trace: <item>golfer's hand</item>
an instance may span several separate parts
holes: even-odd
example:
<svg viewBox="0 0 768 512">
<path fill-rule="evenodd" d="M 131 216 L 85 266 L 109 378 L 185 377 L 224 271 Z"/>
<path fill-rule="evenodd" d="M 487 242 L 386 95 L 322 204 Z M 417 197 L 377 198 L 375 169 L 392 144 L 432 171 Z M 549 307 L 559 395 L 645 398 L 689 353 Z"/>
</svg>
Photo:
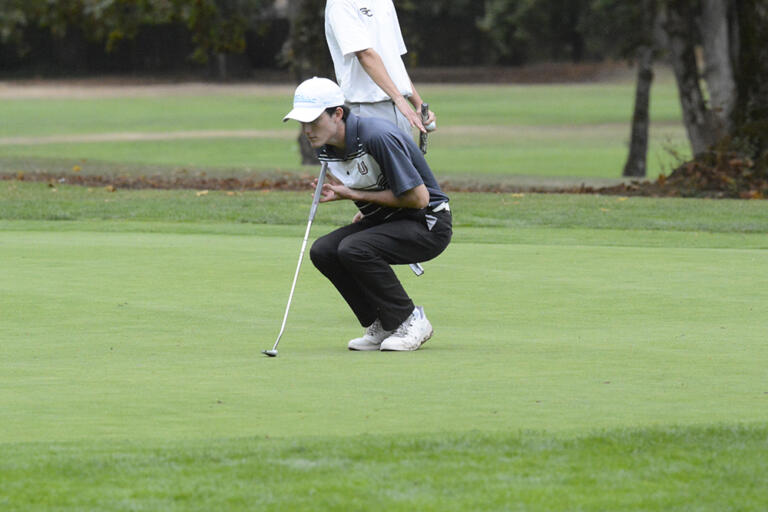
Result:
<svg viewBox="0 0 768 512">
<path fill-rule="evenodd" d="M 330 174 L 326 174 L 324 183 L 329 183 L 335 185 L 340 185 L 343 183 L 340 181 L 332 175 Z M 311 183 L 311 188 L 313 191 L 316 189 L 318 180 L 317 178 L 314 178 L 312 182 Z"/>
<path fill-rule="evenodd" d="M 362 212 L 358 211 L 353 218 L 352 223 L 356 223 L 361 221 L 364 217 L 364 213 L 363 215 Z"/>
<path fill-rule="evenodd" d="M 323 203 L 326 202 L 335 201 L 349 198 L 350 190 L 349 188 L 343 185 L 338 185 L 326 183 L 322 187 L 321 194 L 319 202 Z"/>
<path fill-rule="evenodd" d="M 331 183 L 324 183 L 322 187 L 321 194 L 319 201 L 320 203 L 338 200 L 343 198 L 338 196 L 332 187 L 340 185 L 336 179 Z M 315 191 L 318 183 L 318 179 L 314 178 L 311 185 L 312 190 Z M 326 175 L 326 180 L 332 176 Z"/>
</svg>

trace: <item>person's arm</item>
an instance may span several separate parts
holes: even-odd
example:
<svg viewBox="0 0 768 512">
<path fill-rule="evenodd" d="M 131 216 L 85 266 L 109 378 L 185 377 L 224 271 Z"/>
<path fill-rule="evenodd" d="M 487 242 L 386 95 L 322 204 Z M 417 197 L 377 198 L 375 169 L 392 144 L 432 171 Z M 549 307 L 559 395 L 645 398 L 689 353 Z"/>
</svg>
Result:
<svg viewBox="0 0 768 512">
<path fill-rule="evenodd" d="M 320 202 L 327 202 L 346 199 L 354 201 L 363 201 L 372 203 L 387 207 L 398 208 L 407 208 L 418 209 L 425 208 L 429 202 L 429 192 L 424 184 L 419 185 L 406 191 L 398 197 L 389 189 L 378 191 L 368 191 L 351 189 L 343 185 L 338 184 L 324 183 Z"/>
<path fill-rule="evenodd" d="M 406 99 L 397 88 L 392 80 L 385 67 L 380 55 L 372 47 L 355 53 L 361 65 L 374 82 L 391 98 L 396 106 L 405 116 L 412 126 L 416 127 L 422 132 L 426 132 L 419 114 L 410 107 Z M 421 102 L 419 97 L 418 104 L 420 108 Z"/>
</svg>

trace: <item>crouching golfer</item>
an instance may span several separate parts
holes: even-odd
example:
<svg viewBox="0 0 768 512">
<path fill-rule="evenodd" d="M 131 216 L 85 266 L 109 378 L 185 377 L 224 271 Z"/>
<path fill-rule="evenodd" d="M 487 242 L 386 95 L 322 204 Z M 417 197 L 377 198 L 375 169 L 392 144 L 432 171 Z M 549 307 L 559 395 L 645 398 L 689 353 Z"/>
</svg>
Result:
<svg viewBox="0 0 768 512">
<path fill-rule="evenodd" d="M 384 119 L 356 117 L 344 104 L 345 98 L 337 84 L 325 78 L 312 78 L 299 85 L 295 92 L 293 110 L 283 118 L 299 121 L 306 136 L 322 161 L 328 164 L 329 178 L 322 188 L 321 202 L 353 200 L 359 210 L 351 224 L 333 231 L 315 241 L 309 253 L 313 263 L 336 287 L 366 330 L 362 337 L 351 340 L 347 346 L 351 350 L 415 351 L 433 335 L 433 329 L 422 308 L 414 305 L 390 265 L 427 261 L 438 256 L 449 244 L 452 234 L 452 220 L 447 197 L 442 191 L 422 154 L 409 135 Z"/>
</svg>

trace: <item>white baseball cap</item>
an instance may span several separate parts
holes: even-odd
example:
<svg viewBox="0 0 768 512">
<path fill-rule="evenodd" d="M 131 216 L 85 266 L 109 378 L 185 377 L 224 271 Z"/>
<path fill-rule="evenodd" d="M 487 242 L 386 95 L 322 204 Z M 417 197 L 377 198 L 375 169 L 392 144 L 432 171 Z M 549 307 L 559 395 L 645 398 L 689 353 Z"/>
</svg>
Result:
<svg viewBox="0 0 768 512">
<path fill-rule="evenodd" d="M 311 122 L 318 118 L 326 108 L 344 105 L 345 99 L 340 87 L 334 82 L 326 78 L 313 77 L 301 83 L 296 89 L 294 97 L 293 109 L 283 118 L 283 122 L 292 119 L 302 122 Z"/>
</svg>

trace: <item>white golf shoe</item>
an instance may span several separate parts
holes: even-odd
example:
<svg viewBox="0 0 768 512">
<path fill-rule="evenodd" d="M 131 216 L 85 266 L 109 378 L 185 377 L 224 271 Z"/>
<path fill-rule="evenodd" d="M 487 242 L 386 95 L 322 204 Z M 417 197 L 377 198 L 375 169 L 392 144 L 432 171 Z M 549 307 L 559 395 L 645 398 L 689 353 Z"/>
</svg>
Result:
<svg viewBox="0 0 768 512">
<path fill-rule="evenodd" d="M 433 329 L 431 324 L 427 318 L 422 307 L 417 306 L 409 317 L 388 337 L 380 344 L 380 351 L 415 351 L 433 335 Z"/>
<path fill-rule="evenodd" d="M 374 323 L 367 327 L 365 333 L 362 337 L 350 340 L 348 344 L 348 349 L 356 351 L 368 351 L 379 350 L 382 341 L 392 334 L 392 331 L 388 331 L 384 330 L 379 319 L 376 319 Z"/>
</svg>

